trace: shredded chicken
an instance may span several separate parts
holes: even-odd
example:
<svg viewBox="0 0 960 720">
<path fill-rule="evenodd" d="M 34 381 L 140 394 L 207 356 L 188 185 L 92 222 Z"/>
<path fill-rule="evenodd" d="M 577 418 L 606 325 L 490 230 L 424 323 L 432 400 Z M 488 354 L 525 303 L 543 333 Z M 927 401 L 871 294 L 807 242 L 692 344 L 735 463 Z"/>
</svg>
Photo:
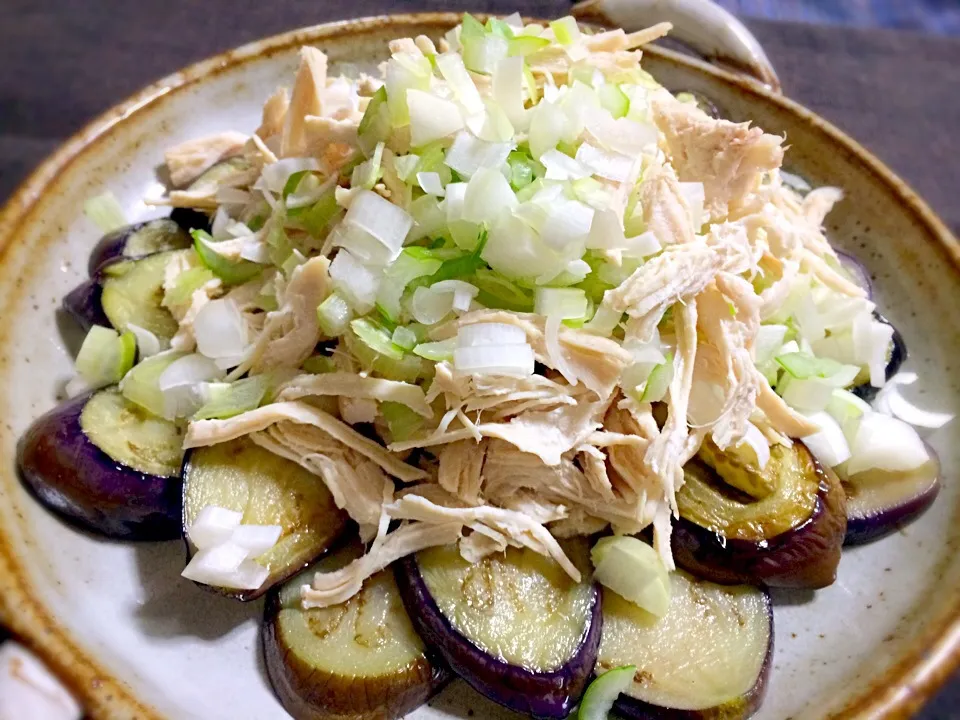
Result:
<svg viewBox="0 0 960 720">
<path fill-rule="evenodd" d="M 165 161 L 169 172 L 172 185 L 176 187 L 183 187 L 195 179 L 212 166 L 223 159 L 239 153 L 249 137 L 239 132 L 229 131 L 188 141 L 167 149 L 165 153 Z"/>
<path fill-rule="evenodd" d="M 404 405 L 427 418 L 433 417 L 433 409 L 426 403 L 424 391 L 419 386 L 408 383 L 342 372 L 335 372 L 318 375 L 300 375 L 287 382 L 279 392 L 278 399 L 282 401 L 295 400 L 305 397 L 326 395 L 371 400 L 396 402 Z"/>
</svg>

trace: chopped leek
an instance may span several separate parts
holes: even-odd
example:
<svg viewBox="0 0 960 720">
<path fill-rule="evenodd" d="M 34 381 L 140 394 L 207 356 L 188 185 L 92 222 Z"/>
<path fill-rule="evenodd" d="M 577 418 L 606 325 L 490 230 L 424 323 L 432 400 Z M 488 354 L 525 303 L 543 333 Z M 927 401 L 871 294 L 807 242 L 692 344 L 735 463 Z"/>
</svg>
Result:
<svg viewBox="0 0 960 720">
<path fill-rule="evenodd" d="M 535 306 L 535 312 L 540 315 L 547 316 L 559 316 L 561 320 L 576 319 L 582 320 L 587 313 L 588 301 L 584 290 L 577 288 L 540 288 L 536 291 Z"/>
<path fill-rule="evenodd" d="M 486 230 L 481 230 L 476 247 L 472 253 L 444 261 L 438 270 L 429 277 L 431 283 L 452 279 L 462 279 L 470 276 L 485 264 L 481 258 L 481 254 L 486 244 L 488 237 Z"/>
<path fill-rule="evenodd" d="M 519 56 L 523 57 L 530 55 L 539 51 L 550 45 L 550 41 L 546 38 L 527 35 L 519 35 L 508 40 L 507 47 L 507 53 L 509 57 L 514 57 Z"/>
<path fill-rule="evenodd" d="M 178 275 L 175 283 L 169 290 L 165 291 L 162 304 L 166 307 L 170 307 L 189 303 L 194 292 L 210 281 L 217 278 L 208 267 L 194 267 L 186 270 Z"/>
<path fill-rule="evenodd" d="M 550 28 L 552 29 L 557 40 L 562 45 L 570 45 L 580 40 L 581 34 L 576 21 L 572 16 L 565 16 L 565 17 L 555 20 L 550 23 Z"/>
<path fill-rule="evenodd" d="M 377 144 L 386 140 L 389 136 L 391 130 L 387 102 L 387 91 L 385 86 L 381 86 L 370 99 L 365 112 L 359 124 L 357 132 L 362 147 L 366 150 L 374 148 Z"/>
<path fill-rule="evenodd" d="M 423 426 L 424 418 L 405 405 L 397 402 L 386 401 L 379 404 L 380 412 L 386 422 L 391 442 L 397 442 L 407 440 L 417 435 Z"/>
<path fill-rule="evenodd" d="M 246 260 L 232 261 L 219 254 L 215 248 L 216 244 L 210 234 L 203 230 L 190 230 L 190 232 L 194 240 L 194 247 L 204 265 L 227 284 L 242 284 L 254 278 L 262 272 L 263 266 Z"/>
<path fill-rule="evenodd" d="M 370 190 L 372 190 L 376 184 L 382 178 L 383 172 L 381 165 L 385 146 L 383 142 L 379 142 L 376 146 L 369 159 L 354 168 L 351 181 L 351 187 L 361 187 Z"/>
<path fill-rule="evenodd" d="M 665 397 L 673 378 L 674 372 L 673 353 L 666 353 L 664 362 L 656 366 L 651 372 L 647 381 L 640 399 L 641 402 L 657 402 L 661 400 Z"/>
<path fill-rule="evenodd" d="M 119 382 L 133 366 L 136 354 L 136 338 L 132 332 L 125 332 L 121 335 L 114 330 L 94 325 L 86 336 L 76 359 L 77 372 L 90 388 L 94 389 Z"/>
<path fill-rule="evenodd" d="M 654 615 L 660 617 L 666 614 L 670 601 L 670 583 L 667 571 L 653 547 L 638 538 L 630 536 L 608 536 L 600 539 L 591 550 L 591 559 L 595 569 L 594 576 L 596 580 L 622 597 Z"/>
<path fill-rule="evenodd" d="M 479 268 L 470 280 L 479 290 L 476 300 L 484 306 L 489 308 L 510 310 L 516 312 L 532 312 L 534 308 L 534 296 L 532 292 L 515 284 L 495 271 L 487 268 Z"/>
<path fill-rule="evenodd" d="M 390 333 L 380 325 L 367 318 L 359 318 L 350 322 L 350 327 L 354 335 L 376 353 L 400 361 L 404 355 L 404 350 L 393 342 Z"/>
<path fill-rule="evenodd" d="M 628 689 L 633 681 L 637 669 L 635 665 L 628 665 L 605 671 L 590 683 L 583 696 L 577 714 L 578 720 L 608 720 L 609 716 L 617 697 Z"/>
<path fill-rule="evenodd" d="M 127 373 L 120 384 L 120 390 L 124 397 L 161 418 L 166 416 L 166 401 L 163 393 L 159 387 L 159 379 L 162 373 L 175 361 L 186 356 L 186 353 L 172 351 L 155 355 L 140 362 Z"/>
<path fill-rule="evenodd" d="M 347 331 L 352 315 L 352 310 L 344 298 L 338 292 L 333 292 L 317 307 L 317 316 L 321 331 L 328 337 L 338 337 Z"/>
<path fill-rule="evenodd" d="M 392 336 L 392 342 L 396 345 L 407 351 L 412 350 L 418 344 L 418 336 L 414 331 L 404 326 L 397 326 L 394 330 Z"/>
<path fill-rule="evenodd" d="M 423 358 L 437 362 L 445 361 L 452 362 L 455 350 L 457 349 L 457 344 L 456 337 L 448 340 L 435 342 L 422 343 L 414 346 L 413 353 Z"/>
<path fill-rule="evenodd" d="M 116 198 L 112 192 L 108 191 L 100 195 L 90 198 L 84 203 L 83 210 L 84 214 L 98 226 L 102 233 L 109 233 L 129 224 Z"/>
<path fill-rule="evenodd" d="M 828 358 L 819 358 L 800 352 L 791 352 L 775 356 L 775 361 L 793 377 L 798 379 L 817 378 L 826 378 L 834 375 L 843 369 L 843 364 Z"/>
<path fill-rule="evenodd" d="M 613 119 L 618 119 L 626 116 L 631 102 L 618 85 L 608 83 L 600 86 L 597 90 L 598 96 L 602 107 L 611 113 Z"/>
<path fill-rule="evenodd" d="M 255 409 L 259 406 L 270 387 L 272 379 L 269 374 L 262 374 L 229 383 L 213 383 L 208 386 L 209 400 L 193 415 L 192 420 L 213 419 L 225 419 Z"/>
</svg>

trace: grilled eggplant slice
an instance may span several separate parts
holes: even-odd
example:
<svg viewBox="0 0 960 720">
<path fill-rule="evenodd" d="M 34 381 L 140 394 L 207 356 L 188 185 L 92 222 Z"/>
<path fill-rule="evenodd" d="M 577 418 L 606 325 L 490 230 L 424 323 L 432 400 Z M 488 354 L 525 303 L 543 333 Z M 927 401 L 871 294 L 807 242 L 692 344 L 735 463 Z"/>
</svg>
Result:
<svg viewBox="0 0 960 720">
<path fill-rule="evenodd" d="M 103 310 L 112 327 L 122 332 L 131 323 L 150 331 L 160 339 L 169 341 L 178 330 L 178 323 L 166 308 L 162 306 L 165 270 L 174 253 L 183 251 L 172 251 L 155 254 L 138 260 L 124 260 L 106 266 L 102 271 L 102 294 L 101 299 Z"/>
<path fill-rule="evenodd" d="M 95 325 L 110 327 L 110 321 L 103 312 L 102 299 L 102 288 L 98 280 L 87 280 L 64 296 L 62 303 L 63 309 L 76 320 L 79 325 L 85 332 Z"/>
<path fill-rule="evenodd" d="M 566 544 L 564 549 L 583 574 L 581 583 L 574 583 L 556 562 L 530 551 L 511 548 L 472 565 L 461 557 L 456 545 L 430 549 L 397 562 L 397 582 L 415 627 L 431 648 L 435 648 L 454 671 L 485 696 L 514 710 L 539 717 L 565 718 L 582 694 L 595 663 L 601 628 L 599 593 L 592 580 L 586 542 L 579 540 Z"/>
<path fill-rule="evenodd" d="M 95 277 L 104 266 L 120 260 L 138 259 L 161 252 L 189 248 L 192 244 L 191 237 L 180 225 L 170 218 L 159 218 L 119 229 L 104 236 L 98 243 L 91 254 L 88 265 L 88 270 L 91 277 Z"/>
<path fill-rule="evenodd" d="M 314 571 L 334 572 L 362 553 L 359 545 L 351 545 L 328 557 L 268 595 L 263 641 L 267 672 L 276 693 L 286 710 L 297 720 L 390 720 L 401 717 L 425 702 L 449 680 L 451 675 L 445 667 L 430 659 L 405 610 L 392 572 L 386 569 L 368 579 L 359 593 L 342 604 L 326 608 L 304 610 L 301 605 L 300 587 L 310 582 Z"/>
<path fill-rule="evenodd" d="M 776 492 L 758 501 L 728 486 L 705 465 L 695 459 L 685 467 L 685 482 L 676 495 L 681 518 L 673 529 L 673 552 L 678 565 L 699 576 L 718 583 L 764 583 L 772 586 L 814 588 L 827 586 L 834 581 L 846 527 L 845 497 L 839 481 L 832 471 L 823 468 L 800 441 L 795 441 L 792 448 L 773 447 L 765 472 L 772 472 L 777 481 Z"/>
<path fill-rule="evenodd" d="M 127 400 L 115 389 L 106 389 L 64 403 L 34 422 L 21 439 L 18 449 L 18 463 L 24 482 L 46 507 L 82 528 L 114 538 L 137 540 L 157 540 L 172 539 L 180 535 L 181 487 L 179 472 L 182 456 L 182 431 L 174 424 L 154 416 Z"/>
<path fill-rule="evenodd" d="M 626 693 L 621 694 L 615 704 L 618 715 L 637 720 L 673 718 L 738 720 L 749 717 L 759 706 L 764 694 L 773 654 L 773 614 L 769 596 L 762 590 L 749 586 L 723 586 L 700 580 L 680 571 L 671 574 L 671 603 L 665 616 L 657 618 L 612 592 L 603 592 L 603 630 L 596 671 L 602 672 L 626 665 L 635 665 L 637 669 L 633 682 Z"/>
<path fill-rule="evenodd" d="M 341 535 L 347 526 L 347 516 L 336 507 L 333 498 L 322 479 L 291 461 L 263 449 L 246 436 L 224 443 L 192 450 L 185 459 L 183 470 L 183 530 L 190 557 L 195 551 L 187 531 L 203 508 L 210 505 L 226 508 L 243 513 L 242 523 L 265 525 L 279 525 L 284 529 L 275 547 L 255 560 L 271 569 L 267 581 L 257 590 L 212 589 L 216 592 L 245 601 L 260 597 L 272 586 L 285 580 L 325 553 Z"/>
<path fill-rule="evenodd" d="M 908 524 L 920 516 L 932 505 L 940 490 L 940 465 L 938 457 L 932 448 L 928 447 L 930 461 L 912 472 L 894 473 L 879 471 L 866 471 L 844 479 L 843 485 L 847 498 L 847 519 L 846 545 L 860 544 L 884 537 Z"/>
</svg>

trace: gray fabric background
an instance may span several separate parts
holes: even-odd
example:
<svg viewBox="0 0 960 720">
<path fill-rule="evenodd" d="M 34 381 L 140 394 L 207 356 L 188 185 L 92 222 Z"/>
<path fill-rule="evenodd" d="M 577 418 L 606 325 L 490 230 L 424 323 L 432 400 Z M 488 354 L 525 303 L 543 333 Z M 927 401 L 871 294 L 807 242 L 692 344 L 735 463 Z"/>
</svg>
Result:
<svg viewBox="0 0 960 720">
<path fill-rule="evenodd" d="M 98 113 L 157 78 L 204 57 L 263 36 L 299 26 L 364 15 L 419 10 L 465 10 L 549 16 L 565 15 L 569 6 L 564 0 L 393 0 L 203 0 L 0 0 L 0 201 L 7 196 L 27 173 L 63 140 Z M 853 135 L 899 173 L 929 202 L 955 232 L 960 232 L 960 165 L 956 161 L 960 144 L 960 40 L 902 32 L 831 27 L 750 19 L 747 23 L 764 45 L 783 82 L 784 92 Z M 960 718 L 960 682 L 957 678 L 920 715 L 925 720 Z"/>
</svg>

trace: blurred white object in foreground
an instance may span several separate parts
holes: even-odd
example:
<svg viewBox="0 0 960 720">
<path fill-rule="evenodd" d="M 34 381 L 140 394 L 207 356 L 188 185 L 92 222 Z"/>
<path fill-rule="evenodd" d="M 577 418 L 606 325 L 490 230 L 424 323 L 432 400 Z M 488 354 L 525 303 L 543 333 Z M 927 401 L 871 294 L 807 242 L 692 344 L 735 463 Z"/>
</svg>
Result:
<svg viewBox="0 0 960 720">
<path fill-rule="evenodd" d="M 79 720 L 82 714 L 79 705 L 64 687 L 34 655 L 12 640 L 0 645 L 0 720 Z"/>
</svg>

